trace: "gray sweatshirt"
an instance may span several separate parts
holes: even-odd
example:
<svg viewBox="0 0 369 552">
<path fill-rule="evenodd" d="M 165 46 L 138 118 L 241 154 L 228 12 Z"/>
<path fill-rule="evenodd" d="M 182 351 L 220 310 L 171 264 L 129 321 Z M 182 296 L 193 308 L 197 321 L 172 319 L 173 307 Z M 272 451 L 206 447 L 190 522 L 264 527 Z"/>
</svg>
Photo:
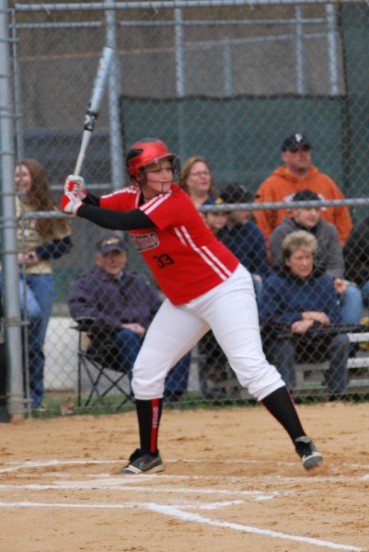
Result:
<svg viewBox="0 0 369 552">
<path fill-rule="evenodd" d="M 274 230 L 270 237 L 269 243 L 273 266 L 283 265 L 283 261 L 281 245 L 284 238 L 289 234 L 298 230 L 304 230 L 312 233 L 318 241 L 318 246 L 316 254 L 314 258 L 314 264 L 318 267 L 323 268 L 327 273 L 333 277 L 343 278 L 344 274 L 344 261 L 338 230 L 334 225 L 321 219 L 314 228 L 308 229 L 295 222 L 292 217 L 286 217 Z"/>
</svg>

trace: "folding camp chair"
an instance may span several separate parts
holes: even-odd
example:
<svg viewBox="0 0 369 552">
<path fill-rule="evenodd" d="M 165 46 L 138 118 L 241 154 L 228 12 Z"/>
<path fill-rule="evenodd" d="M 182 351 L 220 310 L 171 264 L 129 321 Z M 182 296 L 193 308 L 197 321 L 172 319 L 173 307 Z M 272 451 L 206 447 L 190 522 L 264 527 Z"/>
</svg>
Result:
<svg viewBox="0 0 369 552">
<path fill-rule="evenodd" d="M 118 350 L 115 346 L 107 345 L 91 339 L 91 332 L 94 322 L 94 318 L 80 318 L 76 320 L 77 324 L 76 328 L 79 332 L 78 347 L 78 406 L 90 407 L 98 405 L 106 407 L 112 406 L 112 402 L 107 399 L 113 395 L 120 395 L 122 400 L 113 407 L 118 409 L 129 401 L 134 402 L 134 400 L 131 389 L 129 375 L 126 371 L 122 371 L 122 367 L 119 361 L 120 355 Z M 87 397 L 83 397 L 83 392 L 82 387 L 83 379 L 87 379 L 88 391 Z"/>
</svg>

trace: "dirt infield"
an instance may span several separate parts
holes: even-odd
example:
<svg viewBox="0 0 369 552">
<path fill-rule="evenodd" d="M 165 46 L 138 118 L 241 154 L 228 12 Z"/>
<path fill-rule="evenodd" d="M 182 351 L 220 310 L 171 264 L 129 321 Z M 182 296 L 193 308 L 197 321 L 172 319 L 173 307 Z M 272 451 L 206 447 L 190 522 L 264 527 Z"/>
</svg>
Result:
<svg viewBox="0 0 369 552">
<path fill-rule="evenodd" d="M 284 431 L 261 407 L 224 410 L 164 411 L 160 437 L 161 453 L 167 467 L 162 474 L 139 476 L 123 476 L 118 472 L 137 443 L 137 427 L 134 413 L 95 417 L 72 417 L 26 421 L 19 424 L 1 424 L 0 489 L 0 552 L 164 552 L 227 552 L 240 550 L 271 552 L 310 552 L 324 550 L 369 551 L 369 405 L 331 404 L 300 407 L 299 410 L 304 424 L 325 455 L 324 464 L 312 474 L 305 473 Z"/>
</svg>

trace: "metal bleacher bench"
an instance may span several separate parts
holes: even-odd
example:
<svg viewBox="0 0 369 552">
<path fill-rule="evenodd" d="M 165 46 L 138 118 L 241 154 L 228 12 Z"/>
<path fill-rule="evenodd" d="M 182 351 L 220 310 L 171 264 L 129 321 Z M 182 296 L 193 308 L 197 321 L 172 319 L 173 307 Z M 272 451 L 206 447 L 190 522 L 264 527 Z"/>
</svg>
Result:
<svg viewBox="0 0 369 552">
<path fill-rule="evenodd" d="M 368 351 L 360 350 L 357 352 L 356 356 L 348 359 L 347 367 L 349 374 L 349 380 L 348 389 L 352 388 L 369 387 L 369 347 Z M 296 365 L 296 389 L 305 389 L 309 379 L 314 373 L 317 375 L 327 369 L 330 363 L 326 361 L 321 363 L 301 363 Z M 347 335 L 351 344 L 360 343 L 369 343 L 369 330 L 368 332 L 352 333 L 348 332 Z"/>
<path fill-rule="evenodd" d="M 296 373 L 296 391 L 308 392 L 313 394 L 324 389 L 324 384 L 322 383 L 324 379 L 323 372 L 329 368 L 329 361 L 318 363 L 299 363 L 295 365 Z M 355 352 L 355 357 L 349 357 L 347 367 L 349 374 L 348 390 L 352 392 L 356 389 L 360 392 L 365 390 L 369 391 L 369 346 L 367 350 L 359 350 Z M 213 385 L 214 388 L 221 389 L 225 391 L 227 397 L 232 398 L 250 399 L 251 398 L 247 390 L 241 387 L 232 369 L 227 364 L 228 377 L 226 380 Z M 346 332 L 350 341 L 352 344 L 369 343 L 369 327 L 368 332 L 364 331 L 352 333 Z M 192 366 L 197 368 L 198 363 L 204 360 L 204 357 L 198 353 L 197 349 L 195 348 L 192 355 Z"/>
</svg>

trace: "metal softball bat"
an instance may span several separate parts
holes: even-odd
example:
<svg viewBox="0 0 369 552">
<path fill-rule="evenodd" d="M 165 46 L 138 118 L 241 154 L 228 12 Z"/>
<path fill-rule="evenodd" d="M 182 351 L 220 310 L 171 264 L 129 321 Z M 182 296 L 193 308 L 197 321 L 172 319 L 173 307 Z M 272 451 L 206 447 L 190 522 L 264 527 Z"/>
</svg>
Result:
<svg viewBox="0 0 369 552">
<path fill-rule="evenodd" d="M 114 52 L 113 48 L 105 46 L 102 51 L 99 61 L 97 73 L 94 82 L 87 110 L 85 115 L 84 128 L 82 136 L 81 146 L 74 171 L 74 175 L 79 175 L 81 170 L 89 142 L 98 116 L 101 103 L 106 85 L 107 79 L 112 61 Z"/>
</svg>

